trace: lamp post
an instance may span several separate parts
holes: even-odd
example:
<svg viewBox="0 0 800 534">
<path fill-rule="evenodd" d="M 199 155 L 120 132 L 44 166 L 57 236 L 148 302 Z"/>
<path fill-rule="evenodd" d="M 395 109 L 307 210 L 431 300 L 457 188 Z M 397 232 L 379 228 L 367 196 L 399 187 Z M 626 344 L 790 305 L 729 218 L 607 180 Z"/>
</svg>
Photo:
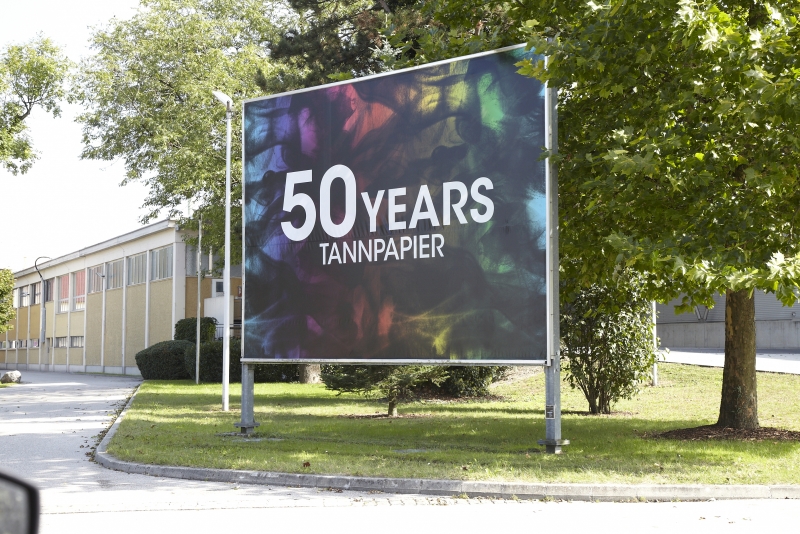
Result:
<svg viewBox="0 0 800 534">
<path fill-rule="evenodd" d="M 50 260 L 50 257 L 38 257 L 35 261 L 35 268 L 40 278 L 41 284 L 40 296 L 41 300 L 40 322 L 41 326 L 40 333 L 40 352 L 42 345 L 46 345 L 46 292 L 45 281 L 38 267 L 38 261 L 44 259 Z M 48 345 L 46 349 L 48 356 L 50 349 Z M 41 362 L 41 352 L 40 354 L 40 364 Z"/>
<path fill-rule="evenodd" d="M 227 139 L 226 146 L 226 181 L 225 204 L 225 255 L 223 277 L 224 308 L 223 313 L 223 362 L 222 377 L 223 391 L 222 395 L 223 405 L 223 411 L 229 411 L 229 375 L 230 353 L 230 248 L 230 197 L 231 185 L 230 170 L 231 148 L 231 135 L 232 99 L 221 91 L 212 91 L 212 95 L 226 107 Z"/>
<path fill-rule="evenodd" d="M 200 370 L 200 355 L 201 333 L 201 294 L 202 270 L 201 252 L 202 244 L 202 213 L 199 218 L 198 229 L 198 241 L 196 259 L 197 257 L 197 284 L 196 323 L 196 359 L 195 364 L 196 382 L 199 386 Z"/>
</svg>

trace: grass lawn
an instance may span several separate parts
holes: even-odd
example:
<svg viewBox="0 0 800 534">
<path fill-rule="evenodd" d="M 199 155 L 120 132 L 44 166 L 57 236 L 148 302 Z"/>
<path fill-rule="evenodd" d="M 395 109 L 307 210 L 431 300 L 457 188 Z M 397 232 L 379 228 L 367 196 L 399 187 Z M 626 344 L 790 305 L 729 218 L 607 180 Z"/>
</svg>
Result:
<svg viewBox="0 0 800 534">
<path fill-rule="evenodd" d="M 572 441 L 562 455 L 545 455 L 535 441 L 544 437 L 544 377 L 542 372 L 518 381 L 495 385 L 494 392 L 502 401 L 426 401 L 400 405 L 400 418 L 363 417 L 385 412 L 385 404 L 351 395 L 338 396 L 319 385 L 283 384 L 256 384 L 256 421 L 262 423 L 254 437 L 247 439 L 231 434 L 238 419 L 239 385 L 231 385 L 231 412 L 221 412 L 221 385 L 196 385 L 187 381 L 145 381 L 108 449 L 117 458 L 144 463 L 289 472 L 375 476 L 542 482 L 700 483 L 713 484 L 800 484 L 800 442 L 776 441 L 680 441 L 648 438 L 651 434 L 667 430 L 713 424 L 717 418 L 722 370 L 672 364 L 659 364 L 660 386 L 646 388 L 633 400 L 620 402 L 611 416 L 587 416 L 583 396 L 566 385 L 562 388 L 563 437 Z M 758 373 L 760 425 L 800 431 L 800 376 Z"/>
</svg>

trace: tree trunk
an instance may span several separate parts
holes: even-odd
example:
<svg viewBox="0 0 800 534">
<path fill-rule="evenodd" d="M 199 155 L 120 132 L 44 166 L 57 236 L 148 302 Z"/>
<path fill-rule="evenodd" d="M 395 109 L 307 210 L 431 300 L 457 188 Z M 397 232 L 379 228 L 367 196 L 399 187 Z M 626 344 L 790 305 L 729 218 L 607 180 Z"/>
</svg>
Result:
<svg viewBox="0 0 800 534">
<path fill-rule="evenodd" d="M 728 290 L 726 294 L 725 325 L 725 354 L 720 412 L 718 422 L 718 426 L 742 429 L 755 429 L 759 427 L 757 411 L 756 356 L 756 336 L 754 296 L 747 290 L 734 291 Z"/>
<path fill-rule="evenodd" d="M 398 416 L 397 405 L 397 401 L 395 400 L 390 400 L 388 406 L 388 410 L 387 415 L 390 417 L 396 417 Z"/>
<path fill-rule="evenodd" d="M 318 364 L 299 364 L 300 382 L 304 384 L 313 384 L 321 382 L 321 366 Z"/>
</svg>

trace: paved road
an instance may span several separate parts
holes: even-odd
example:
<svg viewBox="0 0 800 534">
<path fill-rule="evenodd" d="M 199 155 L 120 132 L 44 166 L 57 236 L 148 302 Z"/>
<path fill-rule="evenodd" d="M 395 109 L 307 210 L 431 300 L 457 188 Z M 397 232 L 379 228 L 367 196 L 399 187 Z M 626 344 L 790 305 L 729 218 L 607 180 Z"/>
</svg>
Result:
<svg viewBox="0 0 800 534">
<path fill-rule="evenodd" d="M 220 533 L 223 529 L 244 529 L 260 533 L 278 526 L 283 532 L 366 533 L 452 532 L 483 533 L 510 530 L 529 532 L 552 529 L 562 532 L 642 532 L 755 532 L 764 529 L 792 531 L 800 514 L 800 501 L 724 501 L 693 503 L 591 503 L 494 501 L 486 499 L 447 499 L 417 495 L 368 494 L 353 492 L 337 493 L 308 489 L 195 482 L 126 474 L 107 470 L 90 461 L 85 454 L 96 441 L 95 436 L 110 423 L 110 415 L 126 399 L 138 381 L 129 378 L 70 374 L 25 372 L 22 385 L 0 389 L 0 467 L 29 479 L 42 488 L 43 512 L 41 534 L 103 533 L 124 534 Z"/>
<path fill-rule="evenodd" d="M 756 361 L 756 367 L 757 371 L 794 374 L 800 374 L 800 353 L 794 351 L 771 349 L 762 349 L 757 352 Z M 678 348 L 668 351 L 661 351 L 662 361 L 677 363 L 690 364 L 711 367 L 724 367 L 724 349 Z"/>
</svg>

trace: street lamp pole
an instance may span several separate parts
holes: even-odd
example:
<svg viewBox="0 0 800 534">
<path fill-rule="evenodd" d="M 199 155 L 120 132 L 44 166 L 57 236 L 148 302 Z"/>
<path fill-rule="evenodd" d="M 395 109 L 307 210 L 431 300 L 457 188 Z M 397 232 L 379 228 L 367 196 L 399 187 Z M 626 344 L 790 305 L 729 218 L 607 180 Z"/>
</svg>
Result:
<svg viewBox="0 0 800 534">
<path fill-rule="evenodd" d="M 219 91 L 213 91 L 214 97 L 226 106 L 227 139 L 226 146 L 226 181 L 225 204 L 225 255 L 223 277 L 224 308 L 223 313 L 223 367 L 222 371 L 223 393 L 223 411 L 229 411 L 229 378 L 230 356 L 230 300 L 231 295 L 230 286 L 230 235 L 231 231 L 230 227 L 231 183 L 230 172 L 231 150 L 231 123 L 233 102 L 229 96 Z"/>
<path fill-rule="evenodd" d="M 40 322 L 41 326 L 40 333 L 40 358 L 39 360 L 41 364 L 41 349 L 42 345 L 46 345 L 46 304 L 45 281 L 38 267 L 38 261 L 44 259 L 50 260 L 52 258 L 46 257 L 38 257 L 35 261 L 35 268 L 40 278 L 41 284 L 40 295 L 41 303 Z M 50 348 L 47 345 L 46 349 L 48 356 Z"/>
</svg>

